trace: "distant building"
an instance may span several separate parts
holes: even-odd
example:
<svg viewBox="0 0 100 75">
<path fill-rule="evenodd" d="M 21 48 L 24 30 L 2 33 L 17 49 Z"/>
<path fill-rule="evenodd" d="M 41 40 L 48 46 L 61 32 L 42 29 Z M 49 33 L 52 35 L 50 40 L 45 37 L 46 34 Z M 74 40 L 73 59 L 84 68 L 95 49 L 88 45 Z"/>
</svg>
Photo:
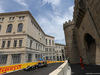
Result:
<svg viewBox="0 0 100 75">
<path fill-rule="evenodd" d="M 55 43 L 55 48 L 56 56 L 55 54 L 56 58 L 57 61 L 62 61 L 66 59 L 65 52 L 65 45 L 61 44 Z"/>
<path fill-rule="evenodd" d="M 55 46 L 54 37 L 53 37 L 46 35 L 34 18 L 30 12 L 28 11 L 23 11 L 19 12 L 4 13 L 0 13 L 0 64 L 1 66 L 5 65 L 9 65 L 14 64 L 23 63 L 39 61 L 40 58 L 54 60 L 56 60 L 54 56 L 55 56 Z M 49 52 L 48 54 L 47 52 L 47 47 Z"/>
<path fill-rule="evenodd" d="M 55 57 L 55 44 L 54 39 L 55 41 L 54 37 L 47 35 L 45 37 L 46 42 L 45 49 L 46 54 L 45 52 L 45 60 L 56 60 Z"/>
</svg>

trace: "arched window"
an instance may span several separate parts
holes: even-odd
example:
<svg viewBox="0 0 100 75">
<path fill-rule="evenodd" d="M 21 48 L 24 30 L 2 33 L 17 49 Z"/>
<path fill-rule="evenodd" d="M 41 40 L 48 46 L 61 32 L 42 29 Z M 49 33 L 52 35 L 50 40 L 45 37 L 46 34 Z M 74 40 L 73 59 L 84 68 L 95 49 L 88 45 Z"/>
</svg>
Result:
<svg viewBox="0 0 100 75">
<path fill-rule="evenodd" d="M 0 24 L 0 32 L 2 27 Z"/>
<path fill-rule="evenodd" d="M 9 24 L 7 28 L 7 32 L 11 32 L 12 30 L 12 24 Z"/>
<path fill-rule="evenodd" d="M 21 22 L 18 26 L 18 27 L 17 31 L 20 32 L 22 32 L 23 26 L 23 24 Z"/>
</svg>

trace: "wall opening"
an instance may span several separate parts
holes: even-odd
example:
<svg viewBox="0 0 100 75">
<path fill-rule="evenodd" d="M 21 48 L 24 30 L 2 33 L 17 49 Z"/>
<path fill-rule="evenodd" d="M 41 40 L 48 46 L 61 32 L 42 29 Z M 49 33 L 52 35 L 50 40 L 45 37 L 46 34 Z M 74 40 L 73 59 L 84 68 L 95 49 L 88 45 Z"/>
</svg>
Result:
<svg viewBox="0 0 100 75">
<path fill-rule="evenodd" d="M 96 58 L 96 43 L 94 38 L 93 40 L 93 38 L 90 34 L 86 33 L 84 37 L 84 42 L 86 49 L 87 61 L 88 59 L 89 64 L 95 64 Z"/>
</svg>

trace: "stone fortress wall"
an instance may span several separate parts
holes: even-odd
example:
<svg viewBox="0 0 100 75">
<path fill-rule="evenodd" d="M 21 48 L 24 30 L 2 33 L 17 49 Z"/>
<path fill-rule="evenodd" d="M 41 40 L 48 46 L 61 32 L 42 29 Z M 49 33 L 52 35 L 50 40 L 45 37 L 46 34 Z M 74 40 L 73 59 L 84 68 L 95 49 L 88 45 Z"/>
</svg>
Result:
<svg viewBox="0 0 100 75">
<path fill-rule="evenodd" d="M 68 38 L 69 37 L 70 37 L 69 35 L 71 34 L 72 38 L 77 38 L 74 40 L 78 41 L 74 44 L 77 44 L 78 48 L 79 49 L 75 48 L 75 52 L 76 51 L 80 52 L 78 53 L 74 53 L 74 55 L 77 55 L 82 56 L 83 60 L 84 63 L 87 64 L 96 64 L 96 65 L 100 64 L 100 0 L 75 0 L 75 4 L 73 16 L 74 23 L 73 28 L 74 31 L 72 32 L 72 25 L 69 26 L 69 28 L 67 27 L 66 29 L 66 25 L 64 23 L 64 28 L 66 40 L 66 46 L 68 42 L 69 46 L 70 45 Z M 70 58 L 75 56 L 71 55 L 73 54 L 68 53 L 70 56 Z M 69 47 L 68 49 L 71 50 L 69 51 L 73 53 L 74 51 L 72 51 Z M 69 30 L 68 29 L 70 29 L 71 33 L 69 33 L 68 35 Z M 75 58 L 74 60 L 78 63 Z M 74 35 L 72 35 L 72 33 L 74 33 Z M 70 46 L 74 48 L 72 45 Z M 67 51 L 69 50 L 65 50 Z M 77 59 L 79 59 L 78 57 Z"/>
</svg>

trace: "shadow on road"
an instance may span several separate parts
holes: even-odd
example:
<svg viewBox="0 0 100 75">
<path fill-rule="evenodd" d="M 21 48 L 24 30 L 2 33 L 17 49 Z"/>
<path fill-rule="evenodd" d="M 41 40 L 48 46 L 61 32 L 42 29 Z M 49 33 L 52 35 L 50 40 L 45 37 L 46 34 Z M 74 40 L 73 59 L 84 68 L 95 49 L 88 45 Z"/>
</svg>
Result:
<svg viewBox="0 0 100 75">
<path fill-rule="evenodd" d="M 73 75 L 100 75 L 100 65 L 84 65 L 85 68 L 83 69 L 81 69 L 81 65 L 79 64 L 71 64 L 72 74 Z"/>
</svg>

